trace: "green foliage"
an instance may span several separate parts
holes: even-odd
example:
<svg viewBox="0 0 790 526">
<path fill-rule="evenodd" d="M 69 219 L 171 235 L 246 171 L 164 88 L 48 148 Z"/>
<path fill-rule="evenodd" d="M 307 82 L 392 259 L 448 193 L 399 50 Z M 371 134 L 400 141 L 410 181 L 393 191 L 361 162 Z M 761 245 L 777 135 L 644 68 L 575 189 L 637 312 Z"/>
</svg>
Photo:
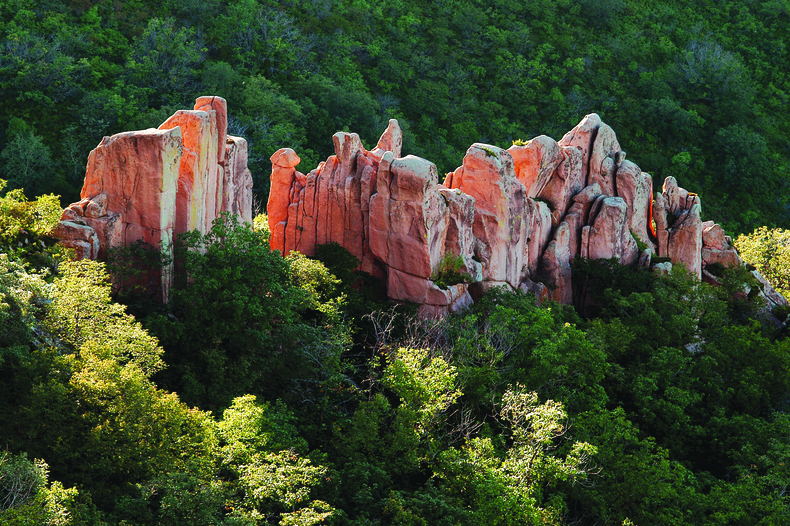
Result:
<svg viewBox="0 0 790 526">
<path fill-rule="evenodd" d="M 562 513 L 562 503 L 550 500 L 543 506 L 542 491 L 545 485 L 561 480 L 585 478 L 589 455 L 595 454 L 596 448 L 585 443 L 575 443 L 564 460 L 548 454 L 555 440 L 565 432 L 563 421 L 566 415 L 560 404 L 551 401 L 541 404 L 535 392 L 526 392 L 522 386 L 514 386 L 505 392 L 502 399 L 501 415 L 508 425 L 512 442 L 503 459 L 489 438 L 476 438 L 469 441 L 462 450 L 450 449 L 441 454 L 439 478 L 447 482 L 452 493 L 460 493 L 471 506 L 473 523 L 484 524 L 559 524 Z"/>
<path fill-rule="evenodd" d="M 656 187 L 669 174 L 701 195 L 706 212 L 732 232 L 751 231 L 759 222 L 787 227 L 785 182 L 788 122 L 783 111 L 788 90 L 784 50 L 786 8 L 782 2 L 724 3 L 704 0 L 693 8 L 670 0 L 635 6 L 621 0 L 540 3 L 533 5 L 451 1 L 438 6 L 388 1 L 379 5 L 295 0 L 282 4 L 253 0 L 225 4 L 216 0 L 156 3 L 142 0 L 117 5 L 81 3 L 65 6 L 51 2 L 34 5 L 26 0 L 2 13 L 4 61 L 0 73 L 0 85 L 12 103 L 0 122 L 0 147 L 6 178 L 34 194 L 54 192 L 76 201 L 87 154 L 105 134 L 157 125 L 177 108 L 188 107 L 195 95 L 213 93 L 228 99 L 230 131 L 248 140 L 255 191 L 266 200 L 271 153 L 283 146 L 297 149 L 308 169 L 334 152 L 327 137 L 337 130 L 358 131 L 367 147 L 372 146 L 389 118 L 397 118 L 404 131 L 404 151 L 432 159 L 444 174 L 458 166 L 468 145 L 478 141 L 505 147 L 541 133 L 558 138 L 593 110 L 618 132 L 621 145 L 655 176 Z"/>
<path fill-rule="evenodd" d="M 106 266 L 112 278 L 113 291 L 114 295 L 123 297 L 128 304 L 136 298 L 148 298 L 152 300 L 160 295 L 162 269 L 173 262 L 171 258 L 164 253 L 161 248 L 152 246 L 142 240 L 138 240 L 129 246 L 108 247 L 106 258 Z"/>
<path fill-rule="evenodd" d="M 35 195 L 41 192 L 46 188 L 53 188 L 46 183 L 54 168 L 50 149 L 44 142 L 42 137 L 35 134 L 33 129 L 21 119 L 13 118 L 9 123 L 9 127 L 6 134 L 9 139 L 5 147 L 0 152 L 0 160 L 2 160 L 2 170 L 0 170 L 0 176 L 8 180 L 12 188 L 26 188 Z"/>
<path fill-rule="evenodd" d="M 48 310 L 45 326 L 53 333 L 60 335 L 61 345 L 69 351 L 90 352 L 98 353 L 97 358 L 112 358 L 116 363 L 133 365 L 145 375 L 150 376 L 164 367 L 161 357 L 162 351 L 154 337 L 150 336 L 134 318 L 125 314 L 125 307 L 111 301 L 108 276 L 102 265 L 90 260 L 62 263 L 59 278 L 52 284 L 52 302 Z"/>
<path fill-rule="evenodd" d="M 198 66 L 204 60 L 206 51 L 195 30 L 177 26 L 175 20 L 151 18 L 142 34 L 135 40 L 127 63 L 124 70 L 130 84 L 135 85 L 136 95 L 148 98 L 164 96 L 162 102 L 167 103 L 179 103 L 198 87 Z"/>
<path fill-rule="evenodd" d="M 639 238 L 633 230 L 632 229 L 631 234 L 633 238 L 636 243 L 639 253 L 641 253 L 648 248 L 647 244 Z"/>
<path fill-rule="evenodd" d="M 340 244 L 336 242 L 326 244 L 317 245 L 315 249 L 315 255 L 316 259 L 325 265 L 327 269 L 343 283 L 347 286 L 353 285 L 357 279 L 354 270 L 360 265 L 360 261 Z"/>
<path fill-rule="evenodd" d="M 48 236 L 59 220 L 62 212 L 57 195 L 41 195 L 33 201 L 26 200 L 23 189 L 15 189 L 7 192 L 0 200 L 0 251 L 10 254 L 35 267 L 54 266 L 56 259 L 62 255 L 63 249 L 55 244 L 53 239 Z M 0 179 L 0 193 L 5 189 L 6 181 Z"/>
<path fill-rule="evenodd" d="M 456 375 L 454 367 L 450 365 L 440 356 L 431 356 L 428 351 L 421 349 L 400 348 L 394 355 L 391 363 L 384 371 L 383 384 L 391 389 L 401 397 L 402 404 L 398 409 L 398 416 L 404 420 L 403 427 L 413 427 L 416 434 L 421 435 L 435 428 L 445 412 L 456 401 L 460 394 L 454 387 Z"/>
<path fill-rule="evenodd" d="M 439 287 L 446 290 L 450 286 L 462 283 L 468 283 L 472 281 L 471 276 L 461 272 L 465 266 L 462 255 L 455 256 L 451 253 L 445 253 L 441 258 L 430 279 Z"/>
<path fill-rule="evenodd" d="M 270 237 L 270 232 L 268 222 L 268 218 L 266 214 L 262 213 L 256 216 L 253 220 L 253 230 L 262 234 L 264 238 L 264 240 L 268 242 Z"/>
<path fill-rule="evenodd" d="M 222 421 L 218 423 L 218 433 L 223 442 L 220 452 L 222 465 L 237 476 L 238 493 L 233 499 L 233 516 L 259 521 L 278 513 L 283 523 L 308 526 L 320 522 L 332 514 L 333 508 L 324 502 L 310 499 L 311 488 L 320 484 L 327 472 L 327 467 L 313 465 L 310 460 L 302 456 L 307 448 L 306 442 L 298 436 L 293 423 L 295 419 L 280 402 L 273 408 L 256 404 L 254 395 L 235 399 L 230 407 L 224 411 Z"/>
<path fill-rule="evenodd" d="M 23 526 L 33 524 L 53 526 L 67 526 L 78 523 L 73 520 L 71 512 L 78 492 L 76 488 L 65 489 L 59 482 L 48 483 L 48 465 L 40 460 L 31 463 L 24 454 L 13 456 L 5 452 L 0 459 L 0 521 L 10 526 Z"/>
<path fill-rule="evenodd" d="M 770 229 L 766 227 L 760 227 L 751 234 L 742 234 L 735 241 L 735 245 L 745 262 L 754 266 L 771 284 L 775 289 L 786 297 L 790 297 L 790 231 L 779 229 Z"/>
<path fill-rule="evenodd" d="M 152 314 L 145 321 L 146 326 L 162 341 L 169 369 L 158 376 L 157 381 L 179 392 L 182 398 L 190 403 L 214 409 L 225 408 L 234 397 L 249 393 L 258 394 L 269 400 L 277 398 L 276 394 L 290 389 L 295 381 L 319 376 L 334 377 L 338 374 L 338 359 L 345 341 L 345 328 L 336 315 L 343 298 L 331 295 L 335 280 L 321 267 L 298 255 L 287 260 L 272 252 L 264 235 L 226 215 L 216 220 L 212 230 L 204 236 L 196 231 L 185 234 L 175 247 L 176 285 L 171 292 L 167 314 Z"/>
</svg>

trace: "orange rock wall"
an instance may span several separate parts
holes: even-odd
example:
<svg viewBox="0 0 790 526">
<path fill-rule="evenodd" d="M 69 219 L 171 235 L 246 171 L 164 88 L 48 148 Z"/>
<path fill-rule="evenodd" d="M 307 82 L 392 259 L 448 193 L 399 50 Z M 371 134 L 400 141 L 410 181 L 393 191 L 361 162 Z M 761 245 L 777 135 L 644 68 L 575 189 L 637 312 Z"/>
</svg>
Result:
<svg viewBox="0 0 790 526">
<path fill-rule="evenodd" d="M 660 193 L 653 194 L 652 177 L 626 158 L 612 129 L 591 113 L 558 142 L 544 135 L 506 150 L 486 144 L 472 144 L 460 167 L 439 182 L 434 163 L 412 156 L 401 157 L 402 137 L 397 122 L 392 120 L 375 148 L 367 152 L 356 134 L 341 132 L 334 135 L 335 154 L 306 175 L 296 170 L 300 160 L 295 151 L 283 148 L 274 154 L 268 212 L 272 248 L 286 254 L 294 250 L 313 256 L 317 244 L 339 242 L 361 261 L 360 269 L 385 279 L 391 300 L 419 302 L 423 316 L 440 316 L 471 304 L 472 298 L 494 285 L 529 291 L 542 298 L 572 304 L 574 295 L 570 264 L 577 255 L 592 258 L 617 258 L 623 263 L 651 267 L 651 257 L 665 256 L 707 281 L 716 281 L 704 266 L 715 262 L 729 266 L 743 264 L 718 224 L 701 222 L 699 197 L 679 187 L 673 177 L 667 178 Z M 432 281 L 445 257 L 455 257 L 472 282 L 441 289 Z"/>
<path fill-rule="evenodd" d="M 227 135 L 227 110 L 225 100 L 219 97 L 200 97 L 192 110 L 179 110 L 157 129 L 121 133 L 104 139 L 89 155 L 81 201 L 66 208 L 55 233 L 65 245 L 75 249 L 78 258 L 104 258 L 107 248 L 130 245 L 140 240 L 169 252 L 175 235 L 192 230 L 207 232 L 218 215 L 227 212 L 238 215 L 245 222 L 252 221 L 252 178 L 247 166 L 247 144 L 245 139 Z M 157 276 L 162 294 L 165 298 L 172 282 L 172 267 Z"/>
</svg>

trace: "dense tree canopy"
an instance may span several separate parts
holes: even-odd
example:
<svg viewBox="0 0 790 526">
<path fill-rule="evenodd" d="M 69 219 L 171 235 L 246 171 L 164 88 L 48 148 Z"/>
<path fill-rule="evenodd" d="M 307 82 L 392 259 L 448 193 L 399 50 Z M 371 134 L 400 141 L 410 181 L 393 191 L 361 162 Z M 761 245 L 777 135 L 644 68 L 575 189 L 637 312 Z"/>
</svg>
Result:
<svg viewBox="0 0 790 526">
<path fill-rule="evenodd" d="M 551 304 L 538 307 L 533 296 L 494 289 L 465 313 L 434 322 L 421 321 L 375 301 L 374 283 L 349 271 L 358 263 L 338 246 L 321 247 L 318 254 L 332 262 L 343 282 L 318 261 L 297 254 L 284 258 L 268 249 L 268 233 L 222 216 L 206 236 L 194 232 L 182 237 L 175 252 L 177 279 L 167 304 L 154 302 L 145 288 L 111 288 L 101 262 L 70 262 L 45 242 L 0 254 L 0 367 L 3 377 L 0 437 L 8 452 L 0 459 L 0 519 L 10 524 L 244 524 L 600 524 L 785 524 L 790 514 L 786 493 L 790 455 L 790 340 L 765 315 L 758 298 L 739 293 L 750 275 L 743 270 L 726 272 L 718 289 L 701 284 L 680 270 L 664 278 L 611 261 L 577 261 L 573 270 L 588 283 L 586 309 Z M 11 238 L 46 230 L 50 198 L 27 201 L 17 191 L 4 199 L 0 223 Z M 762 230 L 740 241 L 749 260 L 782 246 L 784 232 Z M 119 257 L 115 269 L 135 259 Z M 783 277 L 781 265 L 768 270 Z"/>
<path fill-rule="evenodd" d="M 669 175 L 702 196 L 705 215 L 737 234 L 763 225 L 788 227 L 787 187 L 789 148 L 787 49 L 790 6 L 786 0 L 755 1 L 649 2 L 610 0 L 514 2 L 467 0 L 436 2 L 308 0 L 227 2 L 212 0 L 183 2 L 139 0 L 117 3 L 103 1 L 15 0 L 0 7 L 0 91 L 11 104 L 0 118 L 0 176 L 34 194 L 53 192 L 73 201 L 81 184 L 87 153 L 107 134 L 158 125 L 176 109 L 189 106 L 197 95 L 216 94 L 229 100 L 231 132 L 248 138 L 256 189 L 266 201 L 270 156 L 278 147 L 293 147 L 303 159 L 303 172 L 311 169 L 331 152 L 331 135 L 338 130 L 356 131 L 370 147 L 392 117 L 398 118 L 405 131 L 405 151 L 433 160 L 443 172 L 455 169 L 471 142 L 486 142 L 506 147 L 514 140 L 546 134 L 558 139 L 587 113 L 596 112 L 615 129 L 629 157 L 653 175 L 656 187 Z"/>
</svg>

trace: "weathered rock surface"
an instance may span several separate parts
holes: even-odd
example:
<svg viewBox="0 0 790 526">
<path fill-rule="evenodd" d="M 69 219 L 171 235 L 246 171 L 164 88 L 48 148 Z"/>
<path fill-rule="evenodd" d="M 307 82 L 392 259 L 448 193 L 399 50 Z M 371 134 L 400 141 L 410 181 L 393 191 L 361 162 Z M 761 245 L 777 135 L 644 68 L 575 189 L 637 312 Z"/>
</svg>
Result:
<svg viewBox="0 0 790 526">
<path fill-rule="evenodd" d="M 477 142 L 468 149 L 461 165 L 440 183 L 433 163 L 413 156 L 401 157 L 402 135 L 396 121 L 392 119 L 375 148 L 367 152 L 356 134 L 335 134 L 335 153 L 306 176 L 294 169 L 300 160 L 293 150 L 283 149 L 272 155 L 273 173 L 268 209 L 273 249 L 314 254 L 316 244 L 338 242 L 361 260 L 360 269 L 385 279 L 391 300 L 419 302 L 421 316 L 434 317 L 464 308 L 493 286 L 532 292 L 541 301 L 549 299 L 563 303 L 586 302 L 583 286 L 577 294 L 572 284 L 571 263 L 575 257 L 616 258 L 624 265 L 638 265 L 668 274 L 678 262 L 700 277 L 716 280 L 704 267 L 715 263 L 727 266 L 743 264 L 719 225 L 701 222 L 699 197 L 679 187 L 670 176 L 654 198 L 652 177 L 626 158 L 613 130 L 592 113 L 558 142 L 544 135 L 506 150 Z M 462 283 L 443 289 L 436 285 L 439 269 L 450 258 L 471 283 Z M 670 258 L 672 262 L 652 262 L 656 255 Z"/>
<path fill-rule="evenodd" d="M 224 99 L 217 97 L 200 97 L 193 110 L 179 110 L 157 129 L 121 133 L 104 139 L 89 155 L 81 201 L 66 208 L 55 234 L 65 246 L 75 248 L 77 258 L 103 258 L 108 248 L 129 245 L 141 240 L 168 253 L 171 249 L 174 235 L 191 230 L 208 231 L 216 217 L 223 212 L 235 213 L 248 223 L 252 218 L 252 178 L 247 166 L 247 145 L 244 139 L 227 135 L 227 111 Z M 167 268 L 157 278 L 162 295 L 166 298 L 172 279 L 171 269 Z"/>
<path fill-rule="evenodd" d="M 615 257 L 624 265 L 632 265 L 638 257 L 638 250 L 636 242 L 630 232 L 628 226 L 628 208 L 625 201 L 619 197 L 610 197 L 600 196 L 596 202 L 591 213 L 590 224 L 582 229 L 581 256 L 592 259 L 609 259 Z"/>
<path fill-rule="evenodd" d="M 668 177 L 664 183 L 662 192 L 656 194 L 653 209 L 653 216 L 656 228 L 658 255 L 662 257 L 670 257 L 674 262 L 683 264 L 686 268 L 700 279 L 702 278 L 702 234 L 701 207 L 699 197 L 679 187 L 674 177 Z"/>
<path fill-rule="evenodd" d="M 638 166 L 631 161 L 625 160 L 619 167 L 616 174 L 616 184 L 617 196 L 622 197 L 627 205 L 628 226 L 633 235 L 641 242 L 646 244 L 650 249 L 656 249 L 648 234 L 651 217 L 650 212 L 652 201 L 652 177 L 648 174 L 642 173 Z"/>
<path fill-rule="evenodd" d="M 516 177 L 528 190 L 528 196 L 533 198 L 538 196 L 546 186 L 559 165 L 564 159 L 559 144 L 549 137 L 542 135 L 529 141 L 524 145 L 513 145 L 508 150 L 513 159 Z"/>
<path fill-rule="evenodd" d="M 615 196 L 615 175 L 617 168 L 617 158 L 621 151 L 614 131 L 607 125 L 602 123 L 599 128 L 592 149 L 590 156 L 588 174 L 587 185 L 598 183 L 601 187 L 603 194 L 607 196 Z"/>
<path fill-rule="evenodd" d="M 527 204 L 526 188 L 516 177 L 513 159 L 508 151 L 488 145 L 473 144 L 467 151 L 462 164 L 444 183 L 450 188 L 459 190 L 475 198 L 473 234 L 478 240 L 476 256 L 482 263 L 483 280 L 507 283 L 515 289 L 520 283 L 522 270 L 527 261 L 526 215 L 531 212 Z"/>
</svg>

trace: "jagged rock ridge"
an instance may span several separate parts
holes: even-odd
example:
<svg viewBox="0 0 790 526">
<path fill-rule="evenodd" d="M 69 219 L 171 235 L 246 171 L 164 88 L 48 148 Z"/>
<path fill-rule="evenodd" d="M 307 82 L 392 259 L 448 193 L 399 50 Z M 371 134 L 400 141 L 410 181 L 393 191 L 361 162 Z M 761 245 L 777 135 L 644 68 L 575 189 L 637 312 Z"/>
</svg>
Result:
<svg viewBox="0 0 790 526">
<path fill-rule="evenodd" d="M 220 97 L 198 97 L 193 110 L 179 110 L 156 129 L 120 133 L 104 139 L 89 155 L 81 200 L 66 207 L 54 234 L 66 246 L 74 249 L 78 258 L 102 259 L 108 247 L 128 246 L 140 240 L 169 252 L 174 235 L 192 230 L 207 232 L 218 214 L 227 212 L 240 216 L 243 221 L 252 222 L 252 178 L 247 166 L 247 143 L 245 139 L 227 135 L 227 102 Z M 160 276 L 162 293 L 165 298 L 172 282 L 172 268 L 165 268 Z"/>
<path fill-rule="evenodd" d="M 652 257 L 669 258 L 674 264 L 682 264 L 699 278 L 715 283 L 717 279 L 704 268 L 713 262 L 728 266 L 743 264 L 729 239 L 714 222 L 702 223 L 700 197 L 679 187 L 673 177 L 666 178 L 661 192 L 653 196 L 652 177 L 626 158 L 612 129 L 591 113 L 558 142 L 545 135 L 505 149 L 477 143 L 468 149 L 461 165 L 440 183 L 435 164 L 412 155 L 401 157 L 402 134 L 394 118 L 373 150 L 365 150 L 357 134 L 341 132 L 334 134 L 335 153 L 306 175 L 295 169 L 301 160 L 291 148 L 274 153 L 268 211 L 272 247 L 286 254 L 294 250 L 312 256 L 316 245 L 337 242 L 361 260 L 360 269 L 385 280 L 390 299 L 417 302 L 422 316 L 439 316 L 468 306 L 478 294 L 494 285 L 531 291 L 541 298 L 568 304 L 574 302 L 570 262 L 578 255 L 591 259 L 618 257 L 621 263 L 651 267 Z M 471 281 L 442 289 L 433 282 L 444 259 L 452 258 Z M 785 301 L 767 288 L 765 295 L 771 304 Z M 661 262 L 656 271 L 667 271 L 672 265 Z"/>
</svg>

